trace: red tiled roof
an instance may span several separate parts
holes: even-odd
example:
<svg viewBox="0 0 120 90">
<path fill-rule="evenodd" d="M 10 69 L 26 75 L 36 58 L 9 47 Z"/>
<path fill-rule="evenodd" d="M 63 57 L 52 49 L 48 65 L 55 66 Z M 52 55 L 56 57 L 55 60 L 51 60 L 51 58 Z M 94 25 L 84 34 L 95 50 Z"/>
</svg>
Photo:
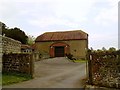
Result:
<svg viewBox="0 0 120 90">
<path fill-rule="evenodd" d="M 47 32 L 41 35 L 36 38 L 35 42 L 48 41 L 55 41 L 68 40 L 81 40 L 86 39 L 84 40 L 88 39 L 88 34 L 80 30 L 74 30 L 76 31 L 71 31 L 57 32 Z"/>
</svg>

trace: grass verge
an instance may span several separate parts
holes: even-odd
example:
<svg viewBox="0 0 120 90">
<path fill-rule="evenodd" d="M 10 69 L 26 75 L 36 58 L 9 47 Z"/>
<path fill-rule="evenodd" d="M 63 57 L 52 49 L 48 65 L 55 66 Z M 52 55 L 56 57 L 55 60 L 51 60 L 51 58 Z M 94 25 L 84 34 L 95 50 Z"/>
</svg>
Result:
<svg viewBox="0 0 120 90">
<path fill-rule="evenodd" d="M 74 62 L 87 62 L 87 60 L 74 60 Z"/>
<path fill-rule="evenodd" d="M 2 85 L 5 86 L 3 85 L 8 85 L 21 82 L 26 81 L 32 79 L 32 77 L 30 75 L 18 73 L 14 73 L 10 72 L 11 73 L 2 73 Z"/>
</svg>

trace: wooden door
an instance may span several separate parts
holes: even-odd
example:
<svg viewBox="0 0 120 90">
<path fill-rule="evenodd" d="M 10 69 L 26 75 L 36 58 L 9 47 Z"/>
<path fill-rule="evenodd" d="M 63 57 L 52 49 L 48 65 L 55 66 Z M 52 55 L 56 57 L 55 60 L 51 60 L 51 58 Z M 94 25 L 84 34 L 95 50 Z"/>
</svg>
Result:
<svg viewBox="0 0 120 90">
<path fill-rule="evenodd" d="M 64 47 L 62 46 L 57 47 L 59 46 L 55 47 L 55 57 L 64 57 Z"/>
</svg>

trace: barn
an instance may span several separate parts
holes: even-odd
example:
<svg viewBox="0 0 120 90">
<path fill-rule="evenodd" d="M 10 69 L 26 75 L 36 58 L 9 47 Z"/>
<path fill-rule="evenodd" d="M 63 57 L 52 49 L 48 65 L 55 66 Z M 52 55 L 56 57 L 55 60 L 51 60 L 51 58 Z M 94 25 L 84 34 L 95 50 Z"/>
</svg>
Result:
<svg viewBox="0 0 120 90">
<path fill-rule="evenodd" d="M 46 54 L 50 56 L 48 57 L 64 57 L 65 55 L 70 53 L 71 54 L 77 59 L 81 58 L 85 58 L 86 56 L 86 52 L 88 48 L 88 34 L 81 30 L 76 30 L 72 31 L 64 31 L 60 32 L 62 31 L 58 32 L 47 32 L 40 35 L 36 38 L 35 43 L 36 48 L 34 49 L 42 54 Z"/>
</svg>

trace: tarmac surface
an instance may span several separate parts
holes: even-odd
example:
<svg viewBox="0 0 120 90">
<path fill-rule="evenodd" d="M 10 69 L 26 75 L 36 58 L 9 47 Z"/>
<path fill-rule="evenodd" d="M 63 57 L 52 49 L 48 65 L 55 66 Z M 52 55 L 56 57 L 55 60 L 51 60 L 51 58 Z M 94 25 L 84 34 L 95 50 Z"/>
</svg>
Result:
<svg viewBox="0 0 120 90">
<path fill-rule="evenodd" d="M 53 58 L 47 59 L 40 61 L 35 62 L 34 76 L 35 78 L 31 80 L 22 82 L 19 83 L 6 86 L 2 87 L 5 88 L 83 88 L 84 86 L 82 82 L 83 82 L 83 81 L 86 77 L 86 63 L 84 62 L 75 63 L 71 61 L 64 57 L 61 57 L 57 58 Z"/>
</svg>

